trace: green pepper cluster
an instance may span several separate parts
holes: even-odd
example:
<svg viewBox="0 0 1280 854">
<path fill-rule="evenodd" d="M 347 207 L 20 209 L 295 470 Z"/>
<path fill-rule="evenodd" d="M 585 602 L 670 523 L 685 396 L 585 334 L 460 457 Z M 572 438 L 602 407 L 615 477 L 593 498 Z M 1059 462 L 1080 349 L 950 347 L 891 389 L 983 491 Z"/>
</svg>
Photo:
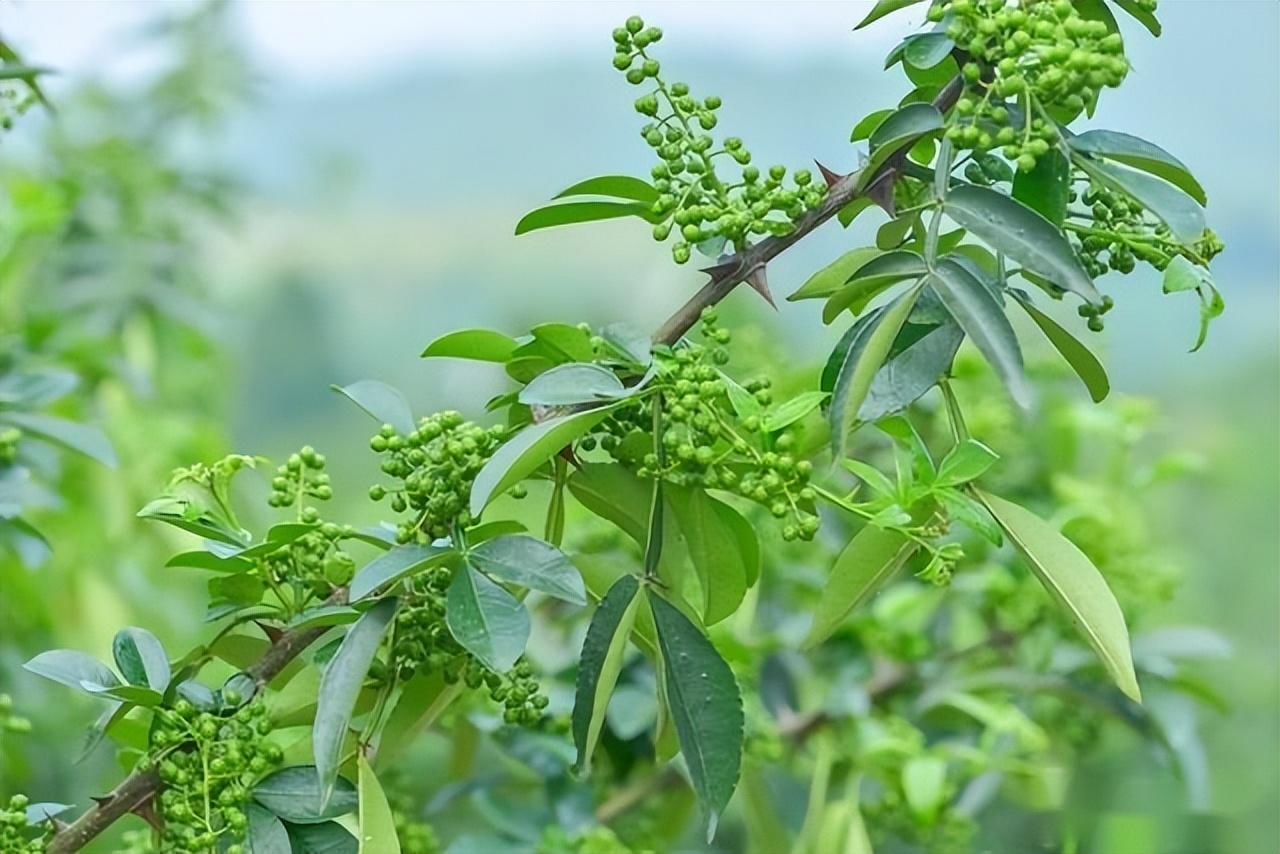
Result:
<svg viewBox="0 0 1280 854">
<path fill-rule="evenodd" d="M 0 430 L 0 465 L 10 465 L 16 460 L 19 443 L 23 434 L 19 428 L 10 426 Z"/>
<path fill-rule="evenodd" d="M 468 508 L 470 491 L 475 477 L 506 436 L 506 429 L 501 426 L 486 428 L 466 420 L 457 411 L 446 411 L 422 418 L 417 429 L 402 437 L 392 425 L 386 424 L 370 441 L 370 449 L 386 457 L 381 466 L 381 471 L 400 482 L 393 488 L 375 484 L 368 493 L 372 500 L 379 501 L 390 495 L 392 508 L 397 514 L 412 509 L 413 517 L 397 526 L 397 540 L 401 543 L 411 542 L 421 534 L 431 540 L 449 535 L 455 526 L 467 527 L 474 521 Z"/>
<path fill-rule="evenodd" d="M 631 84 L 653 86 L 635 100 L 635 111 L 652 120 L 641 128 L 641 135 L 661 159 L 651 172 L 659 196 L 650 209 L 654 238 L 662 242 L 676 229 L 679 238 L 671 247 L 676 263 L 688 262 L 694 245 L 723 240 L 737 249 L 743 249 L 754 235 L 778 235 L 790 233 L 803 215 L 822 203 L 828 189 L 807 170 L 797 170 L 786 184 L 787 168 L 775 164 L 765 173 L 751 164 L 752 155 L 739 137 L 726 137 L 718 148 L 709 132 L 717 126 L 721 99 L 713 94 L 700 100 L 691 95 L 688 83 L 667 83 L 660 77 L 660 62 L 647 54 L 647 48 L 662 39 L 661 29 L 646 26 L 641 18 L 633 16 L 613 32 L 615 47 L 614 65 Z M 741 168 L 740 182 L 727 184 L 716 173 L 714 158 L 729 158 Z"/>
<path fill-rule="evenodd" d="M 354 575 L 356 566 L 354 558 L 341 547 L 341 541 L 355 534 L 353 526 L 324 522 L 313 530 L 259 559 L 253 571 L 262 577 L 269 587 L 283 584 L 298 585 L 314 596 L 325 596 L 334 588 L 347 584 Z"/>
<path fill-rule="evenodd" d="M 247 822 L 245 808 L 251 787 L 283 760 L 281 748 L 266 738 L 272 729 L 265 704 L 258 699 L 222 713 L 202 711 L 185 699 L 178 699 L 171 707 L 157 709 L 151 735 L 151 752 L 145 763 L 157 771 L 164 786 L 156 802 L 163 824 L 161 851 L 190 852 L 218 849 L 225 854 L 244 854 L 243 840 Z M 235 690 L 223 690 L 223 701 L 233 708 L 241 699 Z"/>
<path fill-rule="evenodd" d="M 306 506 L 303 499 L 308 496 L 320 500 L 329 500 L 332 496 L 329 475 L 323 472 L 327 459 L 310 446 L 305 446 L 298 452 L 290 455 L 285 464 L 279 466 L 271 483 L 272 490 L 268 498 L 268 504 L 273 507 L 282 508 L 299 505 L 300 521 L 313 522 L 318 519 L 318 512 Z"/>
<path fill-rule="evenodd" d="M 0 732 L 4 732 L 16 734 L 28 734 L 32 728 L 31 721 L 27 718 L 13 713 L 13 700 L 10 694 L 0 692 Z"/>
<path fill-rule="evenodd" d="M 1035 114 L 1037 106 L 1049 116 L 1072 117 L 1094 102 L 1102 88 L 1119 86 L 1129 69 L 1120 34 L 1109 32 L 1106 23 L 1081 16 L 1071 0 L 1027 0 L 1012 6 L 1005 0 L 951 0 L 933 5 L 927 16 L 934 22 L 947 21 L 945 32 L 970 59 L 960 68 L 967 88 L 956 104 L 947 136 L 957 148 L 984 151 L 1000 148 L 1004 156 L 1025 172 L 1035 168 L 1036 160 L 1048 152 L 1057 135 L 1053 122 Z M 1011 98 L 1021 108 L 1014 113 L 1007 104 Z"/>
<path fill-rule="evenodd" d="M 45 822 L 35 828 L 27 823 L 26 810 L 30 800 L 24 795 L 17 794 L 10 797 L 7 808 L 0 808 L 0 850 L 7 854 L 43 854 L 53 831 L 51 823 Z"/>
</svg>

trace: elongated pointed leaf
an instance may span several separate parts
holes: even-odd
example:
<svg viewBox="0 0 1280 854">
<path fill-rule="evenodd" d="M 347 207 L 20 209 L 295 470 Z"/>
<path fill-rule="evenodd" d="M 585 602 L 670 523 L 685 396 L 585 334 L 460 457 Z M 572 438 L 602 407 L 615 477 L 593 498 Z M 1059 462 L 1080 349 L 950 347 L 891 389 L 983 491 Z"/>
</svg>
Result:
<svg viewBox="0 0 1280 854">
<path fill-rule="evenodd" d="M 592 363 L 569 363 L 554 367 L 534 378 L 519 392 L 518 400 L 526 405 L 565 406 L 583 403 L 593 403 L 618 397 L 626 394 L 626 389 L 616 375 L 607 368 Z"/>
<path fill-rule="evenodd" d="M 1112 0 L 1118 6 L 1140 23 L 1154 36 L 1160 36 L 1162 30 L 1161 25 L 1155 14 L 1151 11 L 1142 7 L 1136 0 Z"/>
<path fill-rule="evenodd" d="M 849 614 L 888 582 L 917 546 L 900 533 L 867 525 L 848 544 L 836 560 L 814 616 L 813 626 L 805 642 L 805 647 L 813 647 L 830 637 Z"/>
<path fill-rule="evenodd" d="M 633 216 L 647 219 L 650 215 L 650 204 L 638 202 L 582 201 L 580 202 L 564 202 L 536 209 L 522 217 L 515 227 L 515 234 L 520 235 L 537 230 L 564 225 Z"/>
<path fill-rule="evenodd" d="M 713 625 L 735 612 L 745 596 L 748 574 L 745 556 L 740 552 L 737 534 L 717 511 L 718 501 L 699 488 L 680 488 L 674 486 L 667 490 L 668 499 L 703 589 L 703 618 L 706 625 Z"/>
<path fill-rule="evenodd" d="M 649 596 L 659 642 L 667 704 L 694 789 L 707 817 L 707 842 L 713 838 L 720 814 L 727 804 L 737 784 L 741 765 L 744 719 L 741 696 L 732 671 L 702 632 L 679 610 L 659 597 Z"/>
<path fill-rule="evenodd" d="M 290 823 L 286 827 L 293 854 L 358 854 L 358 841 L 342 823 L 332 820 L 318 823 L 298 825 Z"/>
<path fill-rule="evenodd" d="M 479 472 L 473 484 L 470 499 L 470 508 L 473 516 L 479 516 L 489 502 L 531 474 L 552 456 L 600 423 L 608 413 L 610 407 L 601 407 L 596 409 L 572 414 L 526 427 L 500 447 Z"/>
<path fill-rule="evenodd" d="M 903 410 L 931 389 L 949 372 L 956 353 L 964 336 L 957 324 L 949 320 L 921 336 L 896 355 L 890 357 L 877 373 L 857 416 L 858 420 L 867 423 Z M 907 325 L 898 339 L 913 327 Z"/>
<path fill-rule="evenodd" d="M 787 301 L 797 301 L 806 299 L 823 298 L 830 296 L 843 287 L 855 271 L 883 252 L 876 247 L 861 247 L 845 253 L 830 264 L 813 274 L 793 293 L 787 297 Z"/>
<path fill-rule="evenodd" d="M 412 412 L 407 400 L 399 390 L 385 383 L 375 380 L 361 380 L 346 386 L 331 385 L 331 389 L 348 398 L 380 424 L 391 424 L 402 436 L 411 432 L 416 428 Z"/>
<path fill-rule="evenodd" d="M 921 0 L 879 0 L 870 12 L 855 26 L 855 30 L 863 28 L 885 16 L 923 1 Z"/>
<path fill-rule="evenodd" d="M 129 627 L 118 632 L 113 641 L 113 655 L 117 666 L 127 682 L 136 686 L 146 686 L 162 694 L 167 689 L 171 676 L 169 661 L 161 643 L 151 632 L 141 628 Z"/>
<path fill-rule="evenodd" d="M 246 807 L 247 826 L 245 842 L 248 854 L 292 854 L 292 850 L 287 832 L 281 820 L 269 811 L 258 804 L 250 802 Z"/>
<path fill-rule="evenodd" d="M 849 349 L 834 385 L 829 413 L 833 459 L 842 459 L 848 431 L 869 391 L 873 379 L 884 363 L 896 338 L 912 309 L 923 287 L 917 285 L 887 308 L 872 328 Z"/>
<path fill-rule="evenodd" d="M 577 750 L 576 768 L 581 772 L 587 771 L 593 751 L 604 723 L 609 702 L 624 660 L 626 641 L 630 635 L 643 597 L 639 596 L 639 584 L 634 576 L 624 575 L 615 582 L 601 601 L 588 628 L 579 662 L 575 702 L 572 718 L 573 737 Z"/>
<path fill-rule="evenodd" d="M 519 345 L 515 340 L 504 334 L 486 329 L 467 329 L 448 333 L 432 341 L 421 354 L 423 358 L 454 358 L 501 363 L 507 361 Z"/>
<path fill-rule="evenodd" d="M 624 175 L 606 175 L 583 180 L 567 188 L 556 195 L 556 199 L 579 195 L 599 195 L 650 203 L 656 201 L 659 196 L 657 189 L 642 179 Z"/>
<path fill-rule="evenodd" d="M 1049 316 L 1032 305 L 1029 300 L 1018 297 L 1017 301 L 1068 363 L 1083 382 L 1094 402 L 1099 402 L 1106 398 L 1110 389 L 1109 380 L 1104 367 L 1094 354 L 1083 344 Z"/>
<path fill-rule="evenodd" d="M 942 206 L 946 214 L 964 228 L 981 239 L 998 252 L 1002 252 L 1028 269 L 1095 304 L 1100 304 L 1101 299 L 1092 281 L 1081 265 L 1070 245 L 1056 227 L 1039 213 L 996 191 L 979 187 L 966 185 L 953 188 Z"/>
<path fill-rule="evenodd" d="M 943 127 L 943 116 L 936 107 L 928 103 L 913 103 L 900 108 L 878 125 L 869 138 L 870 156 L 859 177 L 858 190 L 864 189 L 876 175 L 879 169 L 892 155 L 914 144 L 923 137 L 940 132 Z"/>
<path fill-rule="evenodd" d="M 81 690 L 89 690 L 86 685 L 104 689 L 120 685 L 120 679 L 107 666 L 91 656 L 75 650 L 51 650 L 39 654 L 22 665 L 27 671 L 67 686 Z"/>
<path fill-rule="evenodd" d="M 320 805 L 323 810 L 333 793 L 342 757 L 343 746 L 357 699 L 378 649 L 399 604 L 393 597 L 378 602 L 353 625 L 325 669 L 320 685 L 312 737 L 315 760 L 320 789 Z"/>
<path fill-rule="evenodd" d="M 1077 165 L 1094 179 L 1133 198 L 1167 225 L 1174 236 L 1185 244 L 1191 245 L 1203 235 L 1205 228 L 1204 209 L 1187 193 L 1170 183 L 1140 171 L 1092 158 L 1077 155 L 1074 159 Z"/>
<path fill-rule="evenodd" d="M 808 391 L 787 400 L 783 402 L 763 417 L 761 425 L 764 430 L 770 432 L 777 432 L 801 420 L 810 413 L 818 408 L 829 396 L 827 392 L 819 391 Z"/>
<path fill-rule="evenodd" d="M 493 671 L 501 673 L 508 671 L 523 652 L 530 633 L 530 619 L 525 607 L 509 593 L 470 565 L 466 565 L 457 571 L 447 593 L 446 606 L 446 622 L 455 640 Z"/>
<path fill-rule="evenodd" d="M 1035 168 L 1028 172 L 1019 170 L 1013 179 L 1012 190 L 1013 198 L 1040 214 L 1057 227 L 1061 227 L 1065 217 L 1070 189 L 1070 162 L 1056 147 L 1037 159 Z"/>
<path fill-rule="evenodd" d="M 1015 401 L 1023 407 L 1029 407 L 1031 400 L 1031 389 L 1025 374 L 1022 356 L 1015 333 L 1004 312 L 989 290 L 963 267 L 947 258 L 939 262 L 936 273 L 928 279 L 939 298 L 960 327 L 974 343 L 1002 380 Z"/>
<path fill-rule="evenodd" d="M 1128 632 L 1120 607 L 1101 574 L 1080 549 L 1057 530 L 1021 506 L 987 493 L 977 492 L 976 496 L 982 502 L 1058 604 L 1066 610 L 1101 659 L 1106 669 L 1121 691 L 1136 702 L 1142 702 L 1132 663 Z"/>
<path fill-rule="evenodd" d="M 1203 206 L 1208 201 L 1203 188 L 1185 164 L 1161 147 L 1142 138 L 1119 132 L 1099 129 L 1087 131 L 1068 139 L 1069 146 L 1074 150 L 1116 161 L 1126 165 L 1152 174 L 1177 186 Z"/>
<path fill-rule="evenodd" d="M 935 483 L 940 486 L 955 486 L 978 478 L 990 468 L 999 458 L 997 454 L 985 445 L 975 439 L 967 439 L 956 445 L 940 463 Z"/>
<path fill-rule="evenodd" d="M 356 602 L 414 573 L 446 562 L 458 553 L 450 544 L 435 545 L 407 544 L 396 546 L 381 554 L 357 571 L 349 586 L 349 601 Z"/>
<path fill-rule="evenodd" d="M 521 534 L 496 537 L 473 548 L 468 554 L 468 561 L 478 569 L 501 581 L 509 582 L 532 590 L 536 590 L 577 605 L 586 605 L 586 594 L 581 576 L 565 554 L 551 544 L 528 535 Z"/>
<path fill-rule="evenodd" d="M 892 285 L 905 280 L 922 276 L 928 271 L 923 258 L 917 253 L 906 250 L 897 250 L 881 254 L 867 262 L 851 273 L 847 284 L 829 298 L 823 309 L 823 323 L 830 323 L 846 309 L 858 316 L 872 299 Z"/>
<path fill-rule="evenodd" d="M 296 765 L 283 768 L 269 775 L 256 785 L 251 792 L 252 799 L 272 814 L 292 824 L 306 825 L 319 823 L 355 811 L 358 807 L 357 789 L 347 779 L 338 777 L 326 802 L 319 770 L 313 765 Z"/>
<path fill-rule="evenodd" d="M 96 427 L 45 414 L 13 411 L 0 412 L 0 422 L 6 422 L 18 427 L 28 433 L 72 451 L 80 453 L 110 467 L 115 467 L 117 463 L 116 454 L 108 438 Z"/>
<path fill-rule="evenodd" d="M 401 850 L 393 813 L 383 789 L 366 757 L 361 753 L 358 758 L 358 839 L 359 845 L 358 854 L 400 854 Z"/>
<path fill-rule="evenodd" d="M 1225 310 L 1225 304 L 1209 270 L 1194 264 L 1183 256 L 1178 255 L 1171 260 L 1164 273 L 1162 284 L 1164 293 L 1174 293 L 1189 290 L 1196 290 L 1201 302 L 1199 331 L 1191 352 L 1197 351 L 1205 342 L 1210 322 Z"/>
</svg>

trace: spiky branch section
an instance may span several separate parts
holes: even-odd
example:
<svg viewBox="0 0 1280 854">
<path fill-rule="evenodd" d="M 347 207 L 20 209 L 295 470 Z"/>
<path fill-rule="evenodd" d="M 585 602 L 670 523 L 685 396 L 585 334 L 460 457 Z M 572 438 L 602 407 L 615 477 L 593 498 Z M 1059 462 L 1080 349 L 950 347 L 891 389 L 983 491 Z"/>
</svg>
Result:
<svg viewBox="0 0 1280 854">
<path fill-rule="evenodd" d="M 830 188 L 824 203 L 797 223 L 792 233 L 768 238 L 706 270 L 711 279 L 651 336 L 655 343 L 674 344 L 696 323 L 703 309 L 721 302 L 740 283 L 747 282 L 772 303 L 765 276 L 767 263 L 822 225 L 855 199 L 866 197 L 886 207 L 891 205 L 892 189 L 905 161 L 907 148 L 890 158 L 865 182 L 858 172 L 842 176 L 821 168 Z M 155 771 L 133 772 L 110 793 L 96 800 L 96 804 L 73 822 L 59 829 L 47 848 L 47 854 L 70 854 L 81 849 L 116 821 L 130 813 L 144 811 L 162 783 Z M 266 685 L 326 630 L 313 628 L 285 632 L 277 637 L 262 658 L 247 670 L 260 687 Z M 960 77 L 953 78 L 932 101 L 944 113 L 956 103 L 964 86 Z"/>
</svg>

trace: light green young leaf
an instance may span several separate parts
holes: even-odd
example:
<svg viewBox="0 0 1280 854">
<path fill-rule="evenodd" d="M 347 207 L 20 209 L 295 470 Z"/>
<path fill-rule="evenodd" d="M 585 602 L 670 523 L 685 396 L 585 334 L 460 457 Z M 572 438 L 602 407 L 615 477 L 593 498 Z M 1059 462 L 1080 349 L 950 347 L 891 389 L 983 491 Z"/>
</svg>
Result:
<svg viewBox="0 0 1280 854">
<path fill-rule="evenodd" d="M 673 485 L 665 491 L 698 576 L 703 592 L 703 618 L 706 625 L 713 625 L 734 613 L 746 594 L 748 572 L 745 557 L 740 550 L 737 534 L 717 510 L 718 501 L 699 488 L 681 488 Z"/>
<path fill-rule="evenodd" d="M 895 111 L 891 109 L 881 109 L 869 113 L 857 122 L 851 132 L 850 142 L 857 142 L 868 138 L 883 121 Z"/>
<path fill-rule="evenodd" d="M 738 416 L 744 419 L 753 415 L 759 415 L 763 409 L 754 396 L 744 388 L 735 379 L 720 371 L 720 377 L 725 386 L 727 395 L 731 405 Z"/>
<path fill-rule="evenodd" d="M 1096 305 L 1102 301 L 1092 281 L 1084 270 L 1070 245 L 1057 228 L 1040 214 L 997 191 L 969 185 L 952 188 L 944 204 L 944 212 L 965 229 L 985 242 L 995 250 L 1003 253 L 1027 268 Z"/>
<path fill-rule="evenodd" d="M 352 626 L 324 670 L 317 699 L 317 708 L 312 737 L 320 794 L 319 804 L 322 811 L 334 793 L 345 740 L 357 699 L 378 649 L 397 609 L 397 599 L 389 598 L 377 603 Z"/>
<path fill-rule="evenodd" d="M 866 525 L 849 543 L 837 558 L 815 614 L 812 628 L 804 644 L 805 648 L 812 648 L 829 638 L 850 613 L 889 581 L 917 546 L 900 533 Z"/>
<path fill-rule="evenodd" d="M 520 402 L 528 405 L 563 406 L 598 402 L 623 396 L 628 392 L 614 372 L 600 365 L 576 362 L 558 365 L 535 377 L 519 393 L 518 398 Z"/>
<path fill-rule="evenodd" d="M 468 561 L 474 566 L 496 579 L 539 591 L 577 605 L 586 605 L 586 595 L 581 576 L 565 554 L 551 544 L 528 535 L 519 534 L 498 537 L 478 545 L 468 553 Z"/>
<path fill-rule="evenodd" d="M 640 202 L 651 203 L 657 200 L 659 193 L 652 185 L 641 179 L 624 175 L 607 175 L 584 180 L 569 187 L 557 194 L 554 198 L 558 199 L 578 195 L 599 195 L 632 200 Z"/>
<path fill-rule="evenodd" d="M 650 205 L 646 203 L 631 202 L 583 201 L 581 202 L 564 202 L 535 209 L 520 219 L 515 228 L 515 235 L 520 235 L 537 230 L 565 225 L 632 216 L 648 219 L 650 215 Z"/>
<path fill-rule="evenodd" d="M 113 641 L 113 656 L 116 664 L 126 681 L 135 686 L 146 686 L 161 693 L 167 690 L 171 675 L 170 665 L 165 650 L 155 635 L 145 629 L 128 626 L 118 632 Z"/>
<path fill-rule="evenodd" d="M 1103 400 L 1109 392 L 1109 381 L 1105 369 L 1097 357 L 1078 340 L 1049 316 L 1035 307 L 1030 301 L 1015 292 L 1016 300 L 1046 336 L 1054 347 L 1064 358 L 1083 382 L 1095 404 Z"/>
<path fill-rule="evenodd" d="M 412 412 L 407 400 L 401 392 L 388 384 L 373 380 L 361 380 L 346 386 L 331 385 L 331 389 L 345 396 L 380 424 L 391 424 L 402 436 L 414 431 L 416 425 Z"/>
<path fill-rule="evenodd" d="M 829 394 L 823 391 L 809 391 L 783 402 L 763 416 L 761 427 L 768 432 L 777 432 L 799 421 L 816 409 L 825 401 Z"/>
<path fill-rule="evenodd" d="M 830 264 L 813 274 L 793 293 L 787 297 L 787 301 L 795 301 L 827 297 L 839 290 L 844 286 L 855 271 L 874 258 L 882 254 L 882 250 L 875 247 L 861 247 L 845 253 Z"/>
<path fill-rule="evenodd" d="M 963 524 L 996 546 L 1002 545 L 1003 541 L 1001 530 L 984 506 L 960 491 L 950 488 L 937 490 L 934 494 L 935 498 L 953 520 Z"/>
<path fill-rule="evenodd" d="M 360 753 L 358 757 L 358 813 L 359 843 L 358 854 L 400 854 L 401 850 L 394 816 L 382 787 L 364 754 Z"/>
<path fill-rule="evenodd" d="M 349 587 L 349 601 L 355 602 L 365 598 L 376 591 L 384 588 L 411 574 L 430 567 L 437 566 L 458 555 L 452 546 L 447 544 L 435 545 L 408 544 L 396 546 L 375 558 L 356 572 Z"/>
<path fill-rule="evenodd" d="M 1172 259 L 1164 272 L 1163 283 L 1163 290 L 1165 294 L 1191 290 L 1196 291 L 1201 300 L 1200 323 L 1197 339 L 1191 350 L 1192 353 L 1199 349 L 1206 340 L 1208 328 L 1211 321 L 1222 314 L 1225 308 L 1225 303 L 1216 287 L 1211 274 L 1207 269 L 1194 264 L 1180 254 Z"/>
<path fill-rule="evenodd" d="M 1208 203 L 1205 191 L 1186 165 L 1161 147 L 1144 139 L 1119 132 L 1099 129 L 1087 131 L 1069 138 L 1067 142 L 1073 150 L 1116 161 L 1157 176 L 1180 188 L 1201 205 Z"/>
<path fill-rule="evenodd" d="M 530 632 L 530 617 L 524 606 L 504 589 L 468 564 L 457 571 L 447 592 L 446 605 L 446 622 L 455 640 L 492 670 L 501 673 L 510 669 L 523 652 Z"/>
<path fill-rule="evenodd" d="M 856 459 L 846 458 L 840 461 L 842 466 L 862 480 L 874 491 L 885 496 L 891 496 L 896 494 L 897 490 L 893 482 L 875 467 Z"/>
<path fill-rule="evenodd" d="M 902 767 L 902 786 L 908 805 L 913 813 L 923 819 L 929 819 L 933 817 L 941 805 L 945 794 L 946 770 L 946 763 L 937 757 L 917 756 L 907 760 Z"/>
<path fill-rule="evenodd" d="M 657 596 L 649 596 L 661 651 L 663 678 L 668 709 L 695 791 L 707 817 L 707 838 L 709 843 L 714 836 L 719 816 L 731 798 L 739 777 L 743 742 L 744 719 L 741 695 L 732 671 L 703 633 L 678 609 Z"/>
<path fill-rule="evenodd" d="M 448 333 L 432 341 L 421 354 L 423 358 L 443 357 L 502 363 L 508 360 L 519 345 L 517 341 L 502 333 L 485 329 L 468 329 Z"/>
<path fill-rule="evenodd" d="M 923 259 L 918 253 L 907 250 L 896 250 L 881 254 L 864 264 L 851 274 L 846 285 L 830 296 L 823 310 L 823 322 L 828 324 L 835 320 L 847 308 L 855 315 L 861 314 L 871 300 L 891 286 L 902 281 L 922 276 L 928 271 Z"/>
<path fill-rule="evenodd" d="M 941 462 L 935 482 L 937 486 L 954 486 L 974 480 L 987 471 L 999 458 L 997 454 L 981 442 L 973 439 L 966 439 L 954 447 Z"/>
<path fill-rule="evenodd" d="M 1058 604 L 1066 610 L 1099 656 L 1108 672 L 1122 692 L 1136 702 L 1141 702 L 1141 695 L 1132 664 L 1128 633 L 1120 607 L 1103 577 L 1079 548 L 1050 525 L 1020 506 L 990 494 L 975 491 L 976 497 L 989 511 Z"/>
<path fill-rule="evenodd" d="M 643 597 L 639 595 L 639 584 L 633 575 L 624 575 L 615 582 L 601 601 L 588 627 L 579 663 L 572 726 L 577 753 L 576 767 L 581 774 L 586 772 L 604 722 L 610 699 L 623 663 L 627 639 L 630 635 Z"/>
</svg>

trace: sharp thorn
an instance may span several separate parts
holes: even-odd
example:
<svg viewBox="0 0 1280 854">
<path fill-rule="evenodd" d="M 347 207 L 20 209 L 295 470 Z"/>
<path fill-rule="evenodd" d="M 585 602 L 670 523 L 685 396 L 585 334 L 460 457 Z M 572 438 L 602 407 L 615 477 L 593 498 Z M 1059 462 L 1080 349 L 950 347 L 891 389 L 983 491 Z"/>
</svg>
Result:
<svg viewBox="0 0 1280 854">
<path fill-rule="evenodd" d="M 840 181 L 849 176 L 839 174 L 829 169 L 819 161 L 815 160 L 815 164 L 819 170 L 826 183 L 829 188 L 834 188 Z"/>
<path fill-rule="evenodd" d="M 745 278 L 744 280 L 766 300 L 770 306 L 776 310 L 777 306 L 772 296 L 768 285 L 765 266 L 762 264 L 753 269 Z"/>
<path fill-rule="evenodd" d="M 700 271 L 707 274 L 713 279 L 717 279 L 727 277 L 737 270 L 740 262 L 736 256 L 729 256 L 728 258 L 708 267 L 701 268 Z"/>
<path fill-rule="evenodd" d="M 885 211 L 891 217 L 896 217 L 896 206 L 894 202 L 893 191 L 894 184 L 893 175 L 893 170 L 888 170 L 880 176 L 864 190 L 864 195 Z"/>
<path fill-rule="evenodd" d="M 277 642 L 284 633 L 281 629 L 259 621 L 254 621 L 256 625 L 260 628 L 269 641 L 273 644 Z"/>
</svg>

